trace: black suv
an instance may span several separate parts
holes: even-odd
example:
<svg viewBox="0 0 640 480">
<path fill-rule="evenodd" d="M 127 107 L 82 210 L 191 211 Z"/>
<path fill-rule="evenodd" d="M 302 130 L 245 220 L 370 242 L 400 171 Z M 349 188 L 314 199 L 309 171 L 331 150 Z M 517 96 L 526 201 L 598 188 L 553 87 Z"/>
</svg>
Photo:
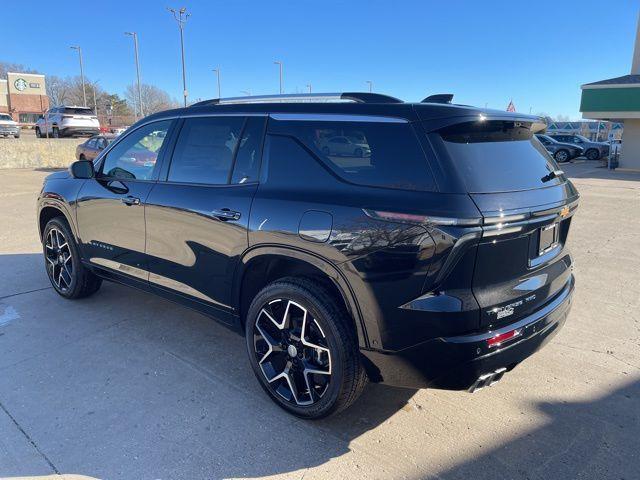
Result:
<svg viewBox="0 0 640 480">
<path fill-rule="evenodd" d="M 38 221 L 47 272 L 55 290 L 65 298 L 80 298 L 98 291 L 103 278 L 146 290 L 201 311 L 245 336 L 250 363 L 262 387 L 277 404 L 300 417 L 317 418 L 339 411 L 355 401 L 367 380 L 412 388 L 478 389 L 492 384 L 549 340 L 564 325 L 574 289 L 571 258 L 565 246 L 572 216 L 578 204 L 578 192 L 533 135 L 546 126 L 538 117 L 452 105 L 448 95 L 433 96 L 413 105 L 379 94 L 346 93 L 214 100 L 152 115 L 136 123 L 92 161 L 77 161 L 68 170 L 47 176 L 38 201 Z M 333 148 L 335 138 L 345 139 L 350 148 Z"/>
<path fill-rule="evenodd" d="M 536 138 L 542 143 L 545 148 L 554 158 L 559 163 L 563 163 L 584 155 L 584 149 L 578 145 L 567 143 L 562 143 L 547 135 L 541 134 L 536 134 Z"/>
</svg>

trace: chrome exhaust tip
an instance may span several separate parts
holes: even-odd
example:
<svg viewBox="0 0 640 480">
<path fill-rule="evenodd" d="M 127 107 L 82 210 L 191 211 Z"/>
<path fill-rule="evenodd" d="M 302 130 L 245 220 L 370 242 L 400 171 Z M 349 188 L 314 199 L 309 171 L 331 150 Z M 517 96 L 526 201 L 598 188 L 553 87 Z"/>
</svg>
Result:
<svg viewBox="0 0 640 480">
<path fill-rule="evenodd" d="M 488 373 L 480 376 L 478 378 L 468 390 L 469 393 L 473 393 L 480 390 L 485 387 L 489 387 L 501 380 L 503 376 L 507 369 L 505 367 L 497 369 L 493 372 Z"/>
</svg>

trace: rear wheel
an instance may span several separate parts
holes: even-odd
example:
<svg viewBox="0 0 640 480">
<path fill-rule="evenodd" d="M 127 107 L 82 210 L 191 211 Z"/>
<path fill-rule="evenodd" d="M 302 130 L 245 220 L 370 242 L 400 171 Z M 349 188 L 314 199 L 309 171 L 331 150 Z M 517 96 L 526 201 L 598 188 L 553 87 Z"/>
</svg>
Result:
<svg viewBox="0 0 640 480">
<path fill-rule="evenodd" d="M 588 160 L 596 160 L 600 157 L 599 152 L 595 149 L 588 149 L 585 155 Z"/>
<path fill-rule="evenodd" d="M 56 217 L 48 222 L 43 233 L 43 248 L 46 270 L 50 281 L 57 293 L 66 298 L 72 299 L 85 297 L 94 293 L 100 288 L 102 280 L 82 265 L 75 240 L 66 221 L 63 217 Z"/>
<path fill-rule="evenodd" d="M 562 149 L 557 151 L 554 155 L 555 160 L 559 163 L 561 163 L 566 162 L 569 158 L 569 154 L 567 150 Z"/>
<path fill-rule="evenodd" d="M 59 138 L 60 134 L 59 133 L 59 129 L 57 127 L 53 127 L 52 132 L 52 137 L 55 138 Z"/>
<path fill-rule="evenodd" d="M 79 160 L 83 161 L 87 159 L 86 158 L 84 154 L 82 154 L 79 156 Z"/>
<path fill-rule="evenodd" d="M 304 279 L 286 278 L 266 286 L 254 299 L 247 314 L 246 323 L 246 341 L 250 362 L 258 381 L 269 395 L 280 407 L 297 416 L 309 419 L 321 418 L 347 408 L 358 398 L 366 382 L 366 375 L 360 361 L 356 337 L 350 325 L 351 321 L 344 308 L 321 284 Z"/>
<path fill-rule="evenodd" d="M 41 132 L 39 128 L 37 126 L 35 129 L 35 134 L 37 138 L 42 138 Z"/>
</svg>

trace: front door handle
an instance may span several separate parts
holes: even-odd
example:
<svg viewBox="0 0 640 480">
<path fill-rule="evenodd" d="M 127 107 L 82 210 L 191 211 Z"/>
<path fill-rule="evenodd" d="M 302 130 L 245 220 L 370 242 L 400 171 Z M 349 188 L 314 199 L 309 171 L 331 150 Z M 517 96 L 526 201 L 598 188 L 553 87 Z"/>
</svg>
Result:
<svg viewBox="0 0 640 480">
<path fill-rule="evenodd" d="M 239 220 L 241 216 L 241 212 L 231 210 L 227 208 L 220 209 L 212 210 L 211 215 L 221 220 Z"/>
<path fill-rule="evenodd" d="M 121 197 L 121 202 L 126 205 L 129 206 L 136 205 L 140 205 L 140 199 L 136 197 L 130 195 L 125 197 Z"/>
</svg>

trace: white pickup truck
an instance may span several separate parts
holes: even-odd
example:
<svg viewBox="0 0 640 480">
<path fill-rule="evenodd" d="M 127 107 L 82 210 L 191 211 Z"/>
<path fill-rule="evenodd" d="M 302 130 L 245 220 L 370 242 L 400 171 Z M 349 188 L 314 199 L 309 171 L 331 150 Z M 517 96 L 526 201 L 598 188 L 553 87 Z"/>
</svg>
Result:
<svg viewBox="0 0 640 480">
<path fill-rule="evenodd" d="M 19 124 L 13 120 L 9 114 L 4 113 L 0 113 L 0 136 L 7 137 L 12 135 L 15 139 L 20 137 L 21 128 Z"/>
</svg>

